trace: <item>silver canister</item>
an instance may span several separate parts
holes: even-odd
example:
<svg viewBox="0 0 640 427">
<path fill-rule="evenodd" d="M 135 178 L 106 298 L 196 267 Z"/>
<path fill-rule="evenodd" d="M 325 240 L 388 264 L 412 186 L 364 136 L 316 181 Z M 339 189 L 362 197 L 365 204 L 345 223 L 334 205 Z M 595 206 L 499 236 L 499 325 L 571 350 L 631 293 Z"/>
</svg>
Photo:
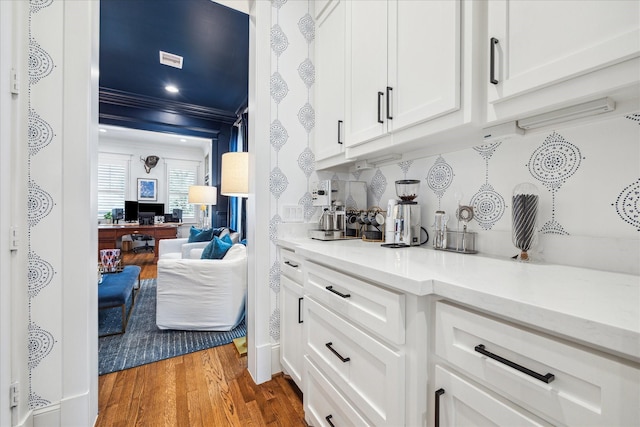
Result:
<svg viewBox="0 0 640 427">
<path fill-rule="evenodd" d="M 447 234 L 446 229 L 448 220 L 448 216 L 443 210 L 439 210 L 435 212 L 435 220 L 434 224 L 435 234 L 433 241 L 434 248 L 439 249 L 445 249 L 447 246 Z"/>
</svg>

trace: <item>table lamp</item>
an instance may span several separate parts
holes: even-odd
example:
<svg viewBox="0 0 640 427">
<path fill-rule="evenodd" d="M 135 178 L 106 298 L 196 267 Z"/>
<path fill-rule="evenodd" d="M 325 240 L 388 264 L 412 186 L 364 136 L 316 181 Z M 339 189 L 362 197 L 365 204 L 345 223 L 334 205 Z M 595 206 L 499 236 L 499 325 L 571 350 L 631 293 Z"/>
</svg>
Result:
<svg viewBox="0 0 640 427">
<path fill-rule="evenodd" d="M 215 187 L 203 185 L 194 185 L 189 187 L 188 198 L 188 203 L 193 204 L 200 204 L 200 213 L 198 217 L 198 223 L 200 228 L 205 229 L 209 228 L 209 222 L 206 213 L 207 206 L 217 204 L 217 188 Z"/>
</svg>

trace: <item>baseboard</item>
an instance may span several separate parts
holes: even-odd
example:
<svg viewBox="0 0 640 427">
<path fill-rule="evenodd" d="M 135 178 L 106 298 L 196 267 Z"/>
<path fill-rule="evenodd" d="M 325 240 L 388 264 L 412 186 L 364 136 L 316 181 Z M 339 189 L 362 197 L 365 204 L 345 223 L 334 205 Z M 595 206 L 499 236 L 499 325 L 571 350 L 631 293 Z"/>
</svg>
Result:
<svg viewBox="0 0 640 427">
<path fill-rule="evenodd" d="M 23 419 L 14 426 L 18 427 L 34 427 L 34 420 L 33 411 L 29 410 Z"/>
<path fill-rule="evenodd" d="M 46 408 L 35 410 L 33 414 L 33 427 L 62 427 L 60 418 L 61 414 L 61 410 L 60 405 L 53 405 Z"/>
<path fill-rule="evenodd" d="M 273 375 L 282 372 L 282 367 L 280 363 L 280 344 L 276 344 L 271 347 L 271 374 Z"/>
</svg>

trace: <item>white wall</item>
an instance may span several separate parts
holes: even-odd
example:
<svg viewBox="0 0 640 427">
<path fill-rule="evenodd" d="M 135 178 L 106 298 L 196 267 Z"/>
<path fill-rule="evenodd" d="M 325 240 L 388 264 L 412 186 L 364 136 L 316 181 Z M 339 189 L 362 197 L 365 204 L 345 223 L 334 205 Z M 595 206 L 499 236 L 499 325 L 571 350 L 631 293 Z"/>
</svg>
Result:
<svg viewBox="0 0 640 427">
<path fill-rule="evenodd" d="M 204 180 L 204 157 L 211 152 L 211 141 L 207 140 L 207 144 L 190 145 L 180 144 L 177 140 L 175 144 L 161 143 L 132 139 L 112 138 L 108 133 L 100 133 L 99 144 L 99 151 L 101 159 L 110 157 L 129 160 L 129 175 L 126 200 L 137 200 L 137 182 L 138 178 L 158 180 L 158 200 L 151 203 L 167 203 L 167 171 L 166 167 L 168 163 L 189 162 L 186 164 L 198 164 L 198 184 L 202 184 Z M 143 163 L 140 159 L 150 155 L 157 155 L 160 159 L 155 167 L 151 169 L 147 174 Z M 158 138 L 167 137 L 159 133 Z"/>
</svg>

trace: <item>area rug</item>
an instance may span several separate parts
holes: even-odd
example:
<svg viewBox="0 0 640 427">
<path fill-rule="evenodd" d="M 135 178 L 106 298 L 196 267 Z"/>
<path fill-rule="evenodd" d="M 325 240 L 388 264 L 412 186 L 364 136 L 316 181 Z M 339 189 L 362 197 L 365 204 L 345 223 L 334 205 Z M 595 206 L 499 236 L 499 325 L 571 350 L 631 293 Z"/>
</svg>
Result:
<svg viewBox="0 0 640 427">
<path fill-rule="evenodd" d="M 110 373 L 185 354 L 229 343 L 236 338 L 246 336 L 246 326 L 244 320 L 235 328 L 227 332 L 185 331 L 161 330 L 155 325 L 156 296 L 156 279 L 146 279 L 141 281 L 141 286 L 136 296 L 134 307 L 124 334 L 108 336 L 99 338 L 98 354 L 99 358 L 99 375 Z M 121 318 L 121 308 L 99 311 L 99 335 L 116 330 L 120 330 Z"/>
</svg>

